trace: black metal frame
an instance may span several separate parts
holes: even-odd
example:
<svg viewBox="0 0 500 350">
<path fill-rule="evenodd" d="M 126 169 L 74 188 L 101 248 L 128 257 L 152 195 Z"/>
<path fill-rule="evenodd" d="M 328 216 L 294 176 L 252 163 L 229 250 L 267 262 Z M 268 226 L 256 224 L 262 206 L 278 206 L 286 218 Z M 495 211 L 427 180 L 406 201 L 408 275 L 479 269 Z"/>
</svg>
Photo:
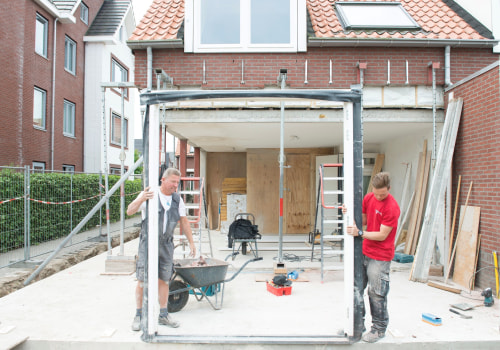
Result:
<svg viewBox="0 0 500 350">
<path fill-rule="evenodd" d="M 350 90 L 204 90 L 190 91 L 184 90 L 158 91 L 142 93 L 140 97 L 141 105 L 146 105 L 143 133 L 144 167 L 144 173 L 148 175 L 149 169 L 149 121 L 150 105 L 177 101 L 231 98 L 235 99 L 250 98 L 288 99 L 320 100 L 342 102 L 348 102 L 353 104 L 353 137 L 354 211 L 354 218 L 356 222 L 362 222 L 362 214 L 361 209 L 363 192 L 362 175 L 362 165 L 363 147 L 361 109 L 361 90 L 359 86 L 352 86 Z M 364 323 L 361 305 L 363 301 L 362 289 L 362 263 L 363 259 L 362 248 L 362 239 L 355 237 L 354 242 L 354 284 L 353 337 L 348 337 L 335 335 L 319 336 L 286 336 L 250 336 L 210 337 L 193 335 L 185 336 L 174 336 L 152 335 L 148 334 L 149 325 L 147 320 L 148 300 L 148 245 L 146 244 L 143 314 L 144 327 L 141 339 L 148 342 L 194 343 L 271 344 L 346 344 L 359 341 L 362 335 Z M 145 187 L 149 186 L 148 176 L 146 176 Z M 146 223 L 149 217 L 146 213 Z"/>
</svg>

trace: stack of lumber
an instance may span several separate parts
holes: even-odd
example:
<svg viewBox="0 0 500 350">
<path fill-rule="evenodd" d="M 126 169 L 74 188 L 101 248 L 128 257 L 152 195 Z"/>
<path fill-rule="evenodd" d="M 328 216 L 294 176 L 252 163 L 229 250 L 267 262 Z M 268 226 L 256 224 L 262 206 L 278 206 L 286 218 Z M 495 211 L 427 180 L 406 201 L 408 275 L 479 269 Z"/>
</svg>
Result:
<svg viewBox="0 0 500 350">
<path fill-rule="evenodd" d="M 416 250 L 418 240 L 422 221 L 427 189 L 431 159 L 431 152 L 428 152 L 427 147 L 427 140 L 424 140 L 423 150 L 420 154 L 419 159 L 416 177 L 415 190 L 413 204 L 406 234 L 405 254 L 414 255 Z"/>
<path fill-rule="evenodd" d="M 246 194 L 246 178 L 225 178 L 222 183 L 222 195 L 221 199 L 220 220 L 225 222 L 227 219 L 227 195 L 234 193 L 242 194 Z"/>
</svg>

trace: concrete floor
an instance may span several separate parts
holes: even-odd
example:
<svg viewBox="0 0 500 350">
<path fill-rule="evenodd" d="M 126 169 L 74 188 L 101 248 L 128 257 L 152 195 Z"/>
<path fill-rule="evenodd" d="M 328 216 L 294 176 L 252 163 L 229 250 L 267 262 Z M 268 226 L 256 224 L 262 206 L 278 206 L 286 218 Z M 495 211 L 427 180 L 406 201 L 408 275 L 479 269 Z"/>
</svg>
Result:
<svg viewBox="0 0 500 350">
<path fill-rule="evenodd" d="M 350 345 L 321 345 L 322 336 L 335 336 L 337 331 L 343 328 L 343 271 L 327 271 L 321 283 L 318 263 L 299 259 L 310 256 L 310 251 L 304 250 L 304 244 L 296 244 L 296 251 L 288 250 L 289 243 L 283 255 L 294 254 L 297 261 L 286 261 L 288 270 L 299 270 L 301 279 L 309 281 L 292 283 L 292 295 L 276 296 L 267 291 L 265 282 L 256 281 L 272 276 L 276 252 L 266 248 L 277 244 L 260 242 L 259 247 L 264 260 L 249 264 L 233 281 L 226 283 L 222 310 L 215 311 L 206 300 L 198 301 L 191 295 L 185 308 L 172 316 L 182 324 L 177 330 L 161 326 L 159 332 L 177 349 L 265 349 L 331 349 L 348 346 L 353 348 L 392 349 L 403 347 L 409 349 L 500 349 L 500 303 L 496 299 L 493 307 L 481 306 L 465 312 L 473 319 L 464 319 L 448 310 L 452 303 L 483 304 L 483 298 L 477 293 L 458 295 L 408 280 L 410 264 L 393 263 L 389 301 L 390 325 L 385 338 L 374 344 L 360 342 Z M 54 349 L 156 349 L 167 345 L 146 343 L 141 340 L 141 332 L 133 332 L 130 328 L 135 311 L 134 292 L 136 283 L 135 275 L 104 275 L 107 255 L 101 254 L 15 292 L 0 299 L 0 349 L 37 350 Z M 212 239 L 215 257 L 223 260 L 229 254 L 225 235 L 212 230 Z M 432 313 L 442 318 L 442 326 L 435 326 L 422 322 L 422 313 Z M 252 256 L 248 254 L 237 256 L 228 271 L 227 278 Z M 125 255 L 136 255 L 138 239 L 125 243 Z M 242 337 L 248 337 L 248 342 L 240 344 Z M 231 341 L 233 336 L 238 336 L 238 341 Z M 365 326 L 370 327 L 369 315 Z M 120 251 L 115 247 L 113 255 Z M 327 265 L 339 265 L 330 261 Z M 204 245 L 203 252 L 209 253 Z"/>
</svg>

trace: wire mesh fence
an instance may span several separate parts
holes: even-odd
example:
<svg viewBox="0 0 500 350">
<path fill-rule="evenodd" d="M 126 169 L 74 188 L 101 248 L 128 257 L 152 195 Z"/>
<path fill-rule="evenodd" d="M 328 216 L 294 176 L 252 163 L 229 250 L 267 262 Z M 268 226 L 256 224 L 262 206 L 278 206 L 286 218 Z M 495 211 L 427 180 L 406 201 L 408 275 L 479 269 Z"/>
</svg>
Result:
<svg viewBox="0 0 500 350">
<path fill-rule="evenodd" d="M 97 174 L 51 171 L 37 172 L 27 167 L 0 167 L 0 268 L 39 257 L 55 250 L 63 240 L 99 201 L 104 194 L 104 176 Z M 105 210 L 101 209 L 89 220 L 79 233 L 73 236 L 66 246 L 80 245 L 84 242 L 106 240 L 107 231 L 103 226 L 106 222 L 106 215 Z M 142 187 L 141 179 L 127 181 L 124 187 L 125 201 L 127 205 Z M 110 209 L 109 214 L 111 223 L 120 219 L 120 193 L 116 193 L 109 200 Z M 109 176 L 110 185 L 117 182 L 120 176 Z"/>
</svg>

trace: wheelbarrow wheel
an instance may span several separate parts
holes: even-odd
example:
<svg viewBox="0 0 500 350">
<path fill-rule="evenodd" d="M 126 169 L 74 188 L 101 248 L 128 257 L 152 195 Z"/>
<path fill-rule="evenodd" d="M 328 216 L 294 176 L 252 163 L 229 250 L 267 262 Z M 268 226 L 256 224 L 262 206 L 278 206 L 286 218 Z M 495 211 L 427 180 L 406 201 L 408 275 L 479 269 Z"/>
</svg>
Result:
<svg viewBox="0 0 500 350">
<path fill-rule="evenodd" d="M 246 255 L 247 251 L 247 242 L 242 242 L 242 248 L 241 246 L 242 250 L 242 254 L 245 255 Z"/>
<path fill-rule="evenodd" d="M 189 292 L 187 289 L 186 291 L 169 295 L 168 304 L 168 312 L 174 313 L 179 311 L 187 304 L 189 297 Z M 172 280 L 169 285 L 169 291 L 172 292 L 178 290 L 187 288 L 189 286 L 187 284 L 179 280 Z"/>
</svg>

